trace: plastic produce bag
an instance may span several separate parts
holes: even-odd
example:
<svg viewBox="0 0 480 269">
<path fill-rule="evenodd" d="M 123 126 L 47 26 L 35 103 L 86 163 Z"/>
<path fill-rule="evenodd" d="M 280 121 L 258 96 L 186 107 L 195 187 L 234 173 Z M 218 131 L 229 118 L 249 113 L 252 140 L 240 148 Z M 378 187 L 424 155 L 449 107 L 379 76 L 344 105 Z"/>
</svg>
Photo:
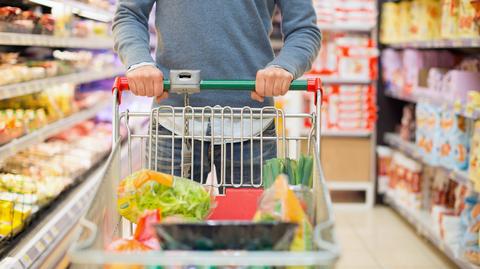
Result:
<svg viewBox="0 0 480 269">
<path fill-rule="evenodd" d="M 161 209 L 162 218 L 173 216 L 179 216 L 187 219 L 198 220 L 204 220 L 208 215 L 212 207 L 212 200 L 210 195 L 206 189 L 201 184 L 187 179 L 145 169 L 136 172 L 122 180 L 119 185 L 117 192 L 118 197 L 117 208 L 120 214 L 130 221 L 136 223 L 140 215 L 146 210 Z"/>
<path fill-rule="evenodd" d="M 312 241 L 312 226 L 299 200 L 294 193 L 289 187 L 287 177 L 284 175 L 279 175 L 276 179 L 272 186 L 270 188 L 266 189 L 260 201 L 257 212 L 254 217 L 254 221 L 281 221 L 297 223 L 299 226 L 296 232 L 294 239 L 290 248 L 291 251 L 305 251 L 312 250 L 313 246 Z"/>
</svg>

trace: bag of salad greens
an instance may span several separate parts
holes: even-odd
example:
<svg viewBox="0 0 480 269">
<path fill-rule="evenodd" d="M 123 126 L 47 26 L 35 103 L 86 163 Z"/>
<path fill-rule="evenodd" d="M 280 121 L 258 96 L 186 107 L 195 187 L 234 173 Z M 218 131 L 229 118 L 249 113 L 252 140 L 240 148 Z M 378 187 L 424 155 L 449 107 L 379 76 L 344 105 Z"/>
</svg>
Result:
<svg viewBox="0 0 480 269">
<path fill-rule="evenodd" d="M 208 216 L 212 207 L 212 199 L 208 191 L 200 184 L 191 180 L 174 176 L 167 174 L 145 169 L 140 170 L 121 180 L 117 192 L 118 199 L 117 206 L 120 215 L 132 222 L 136 223 L 140 215 L 146 210 L 161 209 L 162 218 L 173 216 L 179 216 L 186 219 L 197 220 L 203 220 Z"/>
</svg>

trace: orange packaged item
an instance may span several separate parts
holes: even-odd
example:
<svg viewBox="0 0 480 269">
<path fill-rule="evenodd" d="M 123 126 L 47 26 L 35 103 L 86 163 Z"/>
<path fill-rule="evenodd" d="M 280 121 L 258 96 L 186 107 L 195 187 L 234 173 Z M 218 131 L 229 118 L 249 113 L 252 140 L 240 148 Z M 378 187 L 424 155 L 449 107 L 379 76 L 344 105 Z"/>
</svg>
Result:
<svg viewBox="0 0 480 269">
<path fill-rule="evenodd" d="M 257 212 L 254 217 L 254 221 L 271 221 L 273 220 L 297 223 L 299 227 L 296 232 L 294 239 L 290 248 L 291 251 L 307 251 L 313 249 L 312 234 L 312 226 L 308 219 L 308 217 L 295 193 L 289 188 L 287 177 L 284 175 L 279 175 L 271 187 L 266 189 L 260 201 Z"/>
</svg>

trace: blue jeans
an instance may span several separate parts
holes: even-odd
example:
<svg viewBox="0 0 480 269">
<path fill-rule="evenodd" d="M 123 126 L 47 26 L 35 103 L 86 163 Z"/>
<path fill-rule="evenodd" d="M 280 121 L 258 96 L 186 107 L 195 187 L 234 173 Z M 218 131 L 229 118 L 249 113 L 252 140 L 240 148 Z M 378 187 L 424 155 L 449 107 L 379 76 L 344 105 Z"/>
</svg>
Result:
<svg viewBox="0 0 480 269">
<path fill-rule="evenodd" d="M 222 159 L 222 145 L 213 145 L 208 141 L 204 141 L 203 146 L 203 174 L 202 171 L 202 142 L 195 139 L 190 147 L 193 152 L 193 169 L 189 167 L 192 171 L 188 174 L 184 173 L 183 177 L 189 178 L 193 175 L 193 179 L 198 182 L 205 183 L 207 176 L 211 169 L 212 161 L 212 148 L 213 150 L 213 157 L 216 170 L 218 183 L 221 182 L 223 172 L 225 176 L 222 184 L 240 184 L 244 185 L 259 184 L 261 177 L 261 165 L 267 160 L 276 157 L 277 153 L 276 140 L 263 140 L 263 150 L 259 140 L 247 140 L 243 142 L 229 143 L 224 143 L 224 155 L 225 163 L 222 171 L 221 157 Z M 172 174 L 172 158 L 173 160 L 173 174 L 181 177 L 182 141 L 180 137 L 173 140 L 173 153 L 172 150 L 172 138 L 158 138 L 158 140 L 153 139 L 152 144 L 152 150 L 157 152 L 157 161 L 152 154 L 151 169 L 170 174 Z M 275 123 L 273 123 L 263 131 L 263 136 L 268 137 L 276 137 Z M 158 135 L 171 135 L 172 133 L 167 129 L 160 125 L 158 127 Z M 206 138 L 210 136 L 210 128 L 207 128 Z M 241 149 L 243 145 L 243 163 L 241 160 Z M 153 138 L 157 130 L 153 130 Z M 243 164 L 243 174 L 240 172 Z M 232 157 L 232 148 L 233 150 L 233 160 Z"/>
</svg>

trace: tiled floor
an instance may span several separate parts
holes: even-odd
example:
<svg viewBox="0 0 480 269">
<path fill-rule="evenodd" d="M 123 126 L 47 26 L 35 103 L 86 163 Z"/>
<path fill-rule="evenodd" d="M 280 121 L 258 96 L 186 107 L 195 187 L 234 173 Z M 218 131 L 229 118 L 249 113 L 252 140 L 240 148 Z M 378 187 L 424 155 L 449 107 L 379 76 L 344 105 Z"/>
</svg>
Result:
<svg viewBox="0 0 480 269">
<path fill-rule="evenodd" d="M 342 250 L 342 255 L 336 267 L 338 269 L 430 269 L 457 268 L 446 257 L 427 241 L 418 236 L 409 224 L 407 223 L 391 209 L 387 207 L 376 207 L 372 210 L 336 209 L 336 228 L 337 234 Z"/>
</svg>

